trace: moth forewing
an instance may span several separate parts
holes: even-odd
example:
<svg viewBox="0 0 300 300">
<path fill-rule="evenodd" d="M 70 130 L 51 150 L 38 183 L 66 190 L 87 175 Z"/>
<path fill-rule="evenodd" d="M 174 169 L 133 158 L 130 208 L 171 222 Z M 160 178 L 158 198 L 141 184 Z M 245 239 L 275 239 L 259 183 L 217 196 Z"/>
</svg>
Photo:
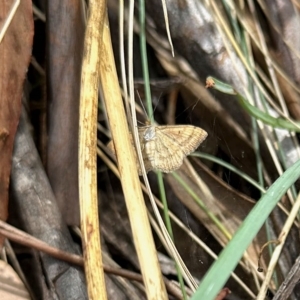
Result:
<svg viewBox="0 0 300 300">
<path fill-rule="evenodd" d="M 184 157 L 194 151 L 206 137 L 207 133 L 201 128 L 190 125 L 176 125 L 174 126 L 152 126 L 144 127 L 144 142 L 146 154 L 154 170 L 158 170 L 164 172 L 171 172 L 179 168 L 182 164 Z"/>
<path fill-rule="evenodd" d="M 160 126 L 163 127 L 160 131 L 161 132 L 165 135 L 167 135 L 170 139 L 174 140 L 174 143 L 180 146 L 183 151 L 186 155 L 190 154 L 193 151 L 204 141 L 207 136 L 207 132 L 201 128 L 190 125 L 178 125 L 174 126 Z"/>
<path fill-rule="evenodd" d="M 150 125 L 152 126 L 138 127 L 139 136 L 143 159 L 145 165 L 146 173 L 152 170 L 161 171 L 167 173 L 174 171 L 181 166 L 185 157 L 197 149 L 207 136 L 207 132 L 200 128 L 190 125 L 159 126 Z M 135 156 L 138 169 L 140 176 L 142 173 L 136 151 L 135 152 Z M 134 145 L 133 137 L 130 135 L 131 141 Z M 114 153 L 114 147 L 110 147 L 112 150 Z"/>
</svg>

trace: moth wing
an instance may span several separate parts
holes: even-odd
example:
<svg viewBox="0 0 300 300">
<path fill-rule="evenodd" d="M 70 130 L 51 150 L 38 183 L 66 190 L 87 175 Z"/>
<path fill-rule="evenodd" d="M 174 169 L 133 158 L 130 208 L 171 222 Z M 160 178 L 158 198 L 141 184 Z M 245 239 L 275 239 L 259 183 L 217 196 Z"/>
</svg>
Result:
<svg viewBox="0 0 300 300">
<path fill-rule="evenodd" d="M 185 155 L 181 148 L 176 145 L 174 145 L 174 141 L 167 136 L 161 135 L 157 130 L 156 134 L 156 138 L 145 143 L 145 152 L 154 170 L 161 171 L 167 173 L 171 172 L 177 169 L 182 165 L 183 159 Z"/>
<path fill-rule="evenodd" d="M 190 125 L 176 125 L 172 126 L 158 126 L 156 131 L 172 140 L 174 144 L 181 148 L 185 155 L 185 157 L 197 149 L 201 143 L 205 140 L 207 136 L 207 132 L 201 128 Z"/>
</svg>

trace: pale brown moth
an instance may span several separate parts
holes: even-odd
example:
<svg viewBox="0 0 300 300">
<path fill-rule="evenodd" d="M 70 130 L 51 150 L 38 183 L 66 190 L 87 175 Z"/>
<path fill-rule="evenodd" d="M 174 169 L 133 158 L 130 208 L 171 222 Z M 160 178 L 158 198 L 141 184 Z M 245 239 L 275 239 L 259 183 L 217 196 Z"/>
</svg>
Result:
<svg viewBox="0 0 300 300">
<path fill-rule="evenodd" d="M 150 126 L 139 127 L 138 129 L 142 153 L 146 171 L 147 172 L 152 170 L 157 171 L 161 171 L 165 173 L 173 172 L 181 166 L 185 157 L 196 150 L 205 139 L 207 136 L 207 132 L 200 128 L 190 125 L 159 126 L 150 125 Z M 113 141 L 110 141 L 107 146 L 114 154 L 115 152 Z M 142 174 L 137 155 L 135 152 L 135 156 L 138 168 L 139 175 Z M 131 138 L 133 144 L 134 144 L 132 135 Z"/>
</svg>

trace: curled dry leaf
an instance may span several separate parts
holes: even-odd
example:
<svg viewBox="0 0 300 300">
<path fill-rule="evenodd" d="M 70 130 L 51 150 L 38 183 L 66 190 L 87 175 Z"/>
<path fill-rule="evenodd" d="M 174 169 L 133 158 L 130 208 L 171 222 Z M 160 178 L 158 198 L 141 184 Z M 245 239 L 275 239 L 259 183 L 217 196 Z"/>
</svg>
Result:
<svg viewBox="0 0 300 300">
<path fill-rule="evenodd" d="M 167 173 L 174 171 L 181 166 L 185 157 L 197 149 L 200 144 L 204 141 L 207 136 L 207 132 L 200 128 L 190 125 L 159 126 L 150 125 L 138 128 L 140 143 L 141 141 L 142 154 L 146 172 L 148 172 L 152 170 Z M 115 150 L 113 141 L 110 141 L 107 146 L 115 155 Z M 136 161 L 138 168 L 139 175 L 143 175 L 142 174 L 136 151 L 135 153 Z M 134 141 L 132 135 L 129 136 L 134 146 Z"/>
</svg>

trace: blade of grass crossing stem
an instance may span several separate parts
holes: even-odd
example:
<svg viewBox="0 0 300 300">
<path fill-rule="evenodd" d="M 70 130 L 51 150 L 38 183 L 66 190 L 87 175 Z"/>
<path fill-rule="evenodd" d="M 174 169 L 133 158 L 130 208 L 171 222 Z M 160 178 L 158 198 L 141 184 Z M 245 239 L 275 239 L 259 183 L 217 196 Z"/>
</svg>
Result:
<svg viewBox="0 0 300 300">
<path fill-rule="evenodd" d="M 191 156 L 198 157 L 219 164 L 219 165 L 224 167 L 238 175 L 260 191 L 261 193 L 265 193 L 265 190 L 262 185 L 261 185 L 245 173 L 239 170 L 235 167 L 232 165 L 220 159 L 215 157 L 215 156 L 200 152 L 196 152 L 192 154 L 191 155 Z"/>
<path fill-rule="evenodd" d="M 200 286 L 192 297 L 192 300 L 204 299 L 207 300 L 213 300 L 224 285 L 232 272 L 238 263 L 244 252 L 252 241 L 262 226 L 277 203 L 290 187 L 300 176 L 300 159 L 294 165 L 284 172 L 282 176 L 278 178 L 265 194 L 261 198 L 249 214 L 232 239 L 221 253 L 217 261 L 212 266 L 202 281 Z"/>
<path fill-rule="evenodd" d="M 172 175 L 180 184 L 195 201 L 202 210 L 202 211 L 206 213 L 206 214 L 226 237 L 228 240 L 232 237 L 230 233 L 217 217 L 212 213 L 204 203 L 197 195 L 189 185 L 175 172 L 172 173 Z"/>
<path fill-rule="evenodd" d="M 139 0 L 139 6 L 140 4 L 139 11 L 140 33 L 140 47 L 142 63 L 143 76 L 144 82 L 144 86 L 145 96 L 147 104 L 147 109 L 148 117 L 150 120 L 152 125 L 154 122 L 154 118 L 153 113 L 152 102 L 150 86 L 149 74 L 148 65 L 147 53 L 146 44 L 145 21 L 145 4 L 144 0 Z"/>
<path fill-rule="evenodd" d="M 156 172 L 158 181 L 159 188 L 161 200 L 163 204 L 164 217 L 166 225 L 166 227 L 173 241 L 174 241 L 173 230 L 172 232 L 172 227 L 168 210 L 168 206 L 166 196 L 163 179 L 162 173 L 160 172 Z M 175 265 L 176 267 L 178 280 L 180 284 L 180 286 L 182 293 L 184 299 L 186 300 L 187 298 L 182 274 L 181 273 L 180 269 L 177 263 L 175 261 Z"/>
</svg>

